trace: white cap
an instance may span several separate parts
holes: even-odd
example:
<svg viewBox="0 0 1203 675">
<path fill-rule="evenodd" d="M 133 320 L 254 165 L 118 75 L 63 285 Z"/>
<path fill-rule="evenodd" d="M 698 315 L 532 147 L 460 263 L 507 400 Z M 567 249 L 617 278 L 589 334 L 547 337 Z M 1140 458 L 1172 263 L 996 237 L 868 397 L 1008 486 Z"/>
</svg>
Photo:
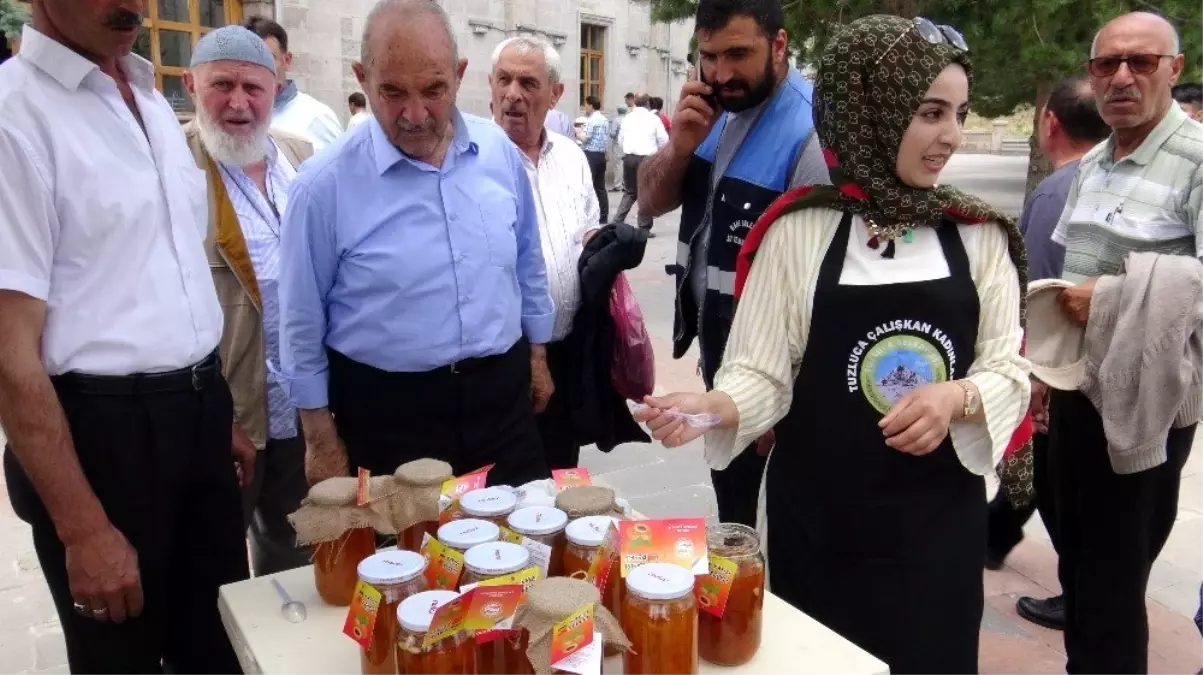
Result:
<svg viewBox="0 0 1203 675">
<path fill-rule="evenodd" d="M 396 584 L 408 581 L 416 577 L 423 572 L 427 564 L 425 557 L 418 553 L 401 550 L 391 550 L 374 554 L 363 560 L 358 564 L 357 570 L 359 578 L 366 583 L 374 586 Z"/>
<path fill-rule="evenodd" d="M 600 546 L 604 539 L 608 530 L 618 520 L 609 516 L 589 516 L 576 519 L 569 524 L 566 529 L 566 534 L 569 541 L 577 546 L 592 547 Z"/>
<path fill-rule="evenodd" d="M 397 618 L 402 627 L 413 633 L 424 633 L 428 631 L 434 615 L 440 607 L 456 599 L 460 595 L 454 591 L 440 590 L 434 590 L 417 593 L 402 601 L 397 609 Z"/>
<path fill-rule="evenodd" d="M 507 520 L 511 528 L 520 534 L 533 535 L 547 535 L 562 531 L 568 523 L 568 515 L 563 511 L 554 507 L 542 506 L 532 506 L 516 510 L 510 515 Z"/>
<path fill-rule="evenodd" d="M 460 519 L 449 522 L 438 529 L 437 536 L 441 542 L 456 549 L 465 551 L 477 545 L 499 540 L 500 534 L 500 528 L 492 522 L 476 519 Z"/>
<path fill-rule="evenodd" d="M 518 571 L 528 566 L 530 562 L 530 552 L 522 546 L 507 542 L 491 542 L 473 547 L 465 553 L 465 564 L 472 571 L 482 575 L 493 576 L 507 574 Z"/>
<path fill-rule="evenodd" d="M 638 567 L 629 573 L 626 578 L 627 590 L 642 598 L 650 600 L 669 600 L 683 597 L 693 592 L 695 579 L 691 571 L 681 566 L 665 563 L 649 563 Z"/>
<path fill-rule="evenodd" d="M 469 492 L 460 499 L 460 504 L 464 512 L 471 516 L 478 517 L 494 517 L 511 512 L 517 504 L 517 497 L 513 492 L 496 487 L 490 487 Z"/>
</svg>

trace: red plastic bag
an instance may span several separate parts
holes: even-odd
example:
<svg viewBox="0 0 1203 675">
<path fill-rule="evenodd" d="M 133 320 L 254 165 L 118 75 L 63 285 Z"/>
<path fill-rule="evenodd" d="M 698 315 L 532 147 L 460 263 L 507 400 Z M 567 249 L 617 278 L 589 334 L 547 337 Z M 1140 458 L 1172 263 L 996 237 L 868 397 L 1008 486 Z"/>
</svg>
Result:
<svg viewBox="0 0 1203 675">
<path fill-rule="evenodd" d="M 624 274 L 620 273 L 613 284 L 610 307 L 616 330 L 612 369 L 612 385 L 621 396 L 634 401 L 642 401 L 644 397 L 652 394 L 654 387 L 654 353 L 638 302 Z"/>
</svg>

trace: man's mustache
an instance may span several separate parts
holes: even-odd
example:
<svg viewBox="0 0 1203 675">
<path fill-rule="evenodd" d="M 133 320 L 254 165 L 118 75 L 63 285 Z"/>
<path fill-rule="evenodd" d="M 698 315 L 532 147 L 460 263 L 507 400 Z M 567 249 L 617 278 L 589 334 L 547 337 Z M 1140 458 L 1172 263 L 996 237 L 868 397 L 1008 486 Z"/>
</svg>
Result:
<svg viewBox="0 0 1203 675">
<path fill-rule="evenodd" d="M 118 9 L 105 18 L 104 25 L 109 28 L 124 29 L 141 26 L 143 18 L 140 14 L 124 9 Z"/>
<path fill-rule="evenodd" d="M 1140 90 L 1135 87 L 1125 87 L 1125 88 L 1108 91 L 1105 97 L 1105 102 L 1111 102 L 1118 99 L 1125 99 L 1135 101 L 1139 101 L 1141 98 Z"/>
<path fill-rule="evenodd" d="M 435 120 L 431 117 L 427 117 L 422 123 L 414 125 L 409 123 L 402 118 L 397 121 L 398 128 L 406 132 L 410 132 L 422 130 L 429 131 L 434 131 L 435 127 Z"/>
</svg>

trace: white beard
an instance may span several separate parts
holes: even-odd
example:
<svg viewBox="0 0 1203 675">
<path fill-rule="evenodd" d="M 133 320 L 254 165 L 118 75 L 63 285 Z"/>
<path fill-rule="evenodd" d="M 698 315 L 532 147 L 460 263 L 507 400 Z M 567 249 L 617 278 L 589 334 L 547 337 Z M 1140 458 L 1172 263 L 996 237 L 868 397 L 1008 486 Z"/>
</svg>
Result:
<svg viewBox="0 0 1203 675">
<path fill-rule="evenodd" d="M 209 116 L 203 108 L 198 107 L 196 111 L 196 119 L 201 142 L 214 160 L 228 166 L 243 167 L 263 161 L 266 157 L 266 146 L 270 125 L 270 118 L 254 129 L 249 137 L 244 138 L 233 136 L 222 129 L 221 124 Z"/>
</svg>

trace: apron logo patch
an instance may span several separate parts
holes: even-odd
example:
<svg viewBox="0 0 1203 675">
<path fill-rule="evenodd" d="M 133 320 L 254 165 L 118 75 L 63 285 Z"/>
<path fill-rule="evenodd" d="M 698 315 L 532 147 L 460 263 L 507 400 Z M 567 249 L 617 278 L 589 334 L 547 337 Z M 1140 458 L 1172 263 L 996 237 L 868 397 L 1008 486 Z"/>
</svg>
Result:
<svg viewBox="0 0 1203 675">
<path fill-rule="evenodd" d="M 956 367 L 956 355 L 951 340 L 944 332 L 928 323 L 908 320 L 897 320 L 874 327 L 851 349 L 846 370 L 848 392 L 853 393 L 860 392 L 875 409 L 884 415 L 895 403 L 917 388 L 927 384 L 949 381 L 948 373 Z"/>
</svg>

